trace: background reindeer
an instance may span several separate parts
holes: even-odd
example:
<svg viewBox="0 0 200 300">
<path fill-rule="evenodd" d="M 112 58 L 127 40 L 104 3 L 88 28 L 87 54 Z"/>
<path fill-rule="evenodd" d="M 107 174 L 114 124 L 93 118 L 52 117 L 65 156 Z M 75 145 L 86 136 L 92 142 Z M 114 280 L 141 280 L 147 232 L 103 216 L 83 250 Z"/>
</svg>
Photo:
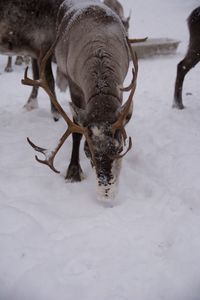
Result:
<svg viewBox="0 0 200 300">
<path fill-rule="evenodd" d="M 58 16 L 58 31 L 56 44 L 54 44 L 43 60 L 40 74 L 41 78 L 40 81 L 33 81 L 28 78 L 26 73 L 23 83 L 30 85 L 33 84 L 42 86 L 50 95 L 51 99 L 67 123 L 69 127 L 62 137 L 57 147 L 51 152 L 35 145 L 29 140 L 32 147 L 46 156 L 44 161 L 37 158 L 37 160 L 50 166 L 53 170 L 57 172 L 53 164 L 54 157 L 68 136 L 72 133 L 73 139 L 73 144 L 71 160 L 66 175 L 66 179 L 72 181 L 80 181 L 83 177 L 81 167 L 79 163 L 79 146 L 82 135 L 86 137 L 85 148 L 85 152 L 95 169 L 99 191 L 99 195 L 105 197 L 114 197 L 120 171 L 121 159 L 124 155 L 131 147 L 131 141 L 130 137 L 127 151 L 122 155 L 124 143 L 126 139 L 126 133 L 124 127 L 131 117 L 132 111 L 132 98 L 136 87 L 137 65 L 137 61 L 127 41 L 125 30 L 118 16 L 106 6 L 93 1 L 82 3 L 75 1 L 65 1 L 61 6 Z M 56 59 L 59 68 L 63 75 L 68 79 L 71 97 L 72 101 L 71 106 L 73 113 L 74 122 L 72 122 L 60 106 L 54 96 L 49 90 L 44 72 L 45 68 L 45 62 L 54 50 L 54 46 Z M 122 91 L 120 90 L 128 70 L 129 64 L 129 48 L 135 65 L 134 79 L 127 90 L 131 91 L 127 101 L 122 107 Z"/>
<path fill-rule="evenodd" d="M 183 83 L 185 76 L 189 71 L 192 68 L 200 61 L 200 7 L 196 7 L 198 8 L 194 9 L 188 18 L 187 23 L 188 21 L 189 34 L 190 36 L 188 49 L 186 55 L 183 60 L 178 63 L 177 68 L 177 74 L 176 78 L 174 96 L 174 100 L 173 107 L 180 108 L 178 109 L 183 109 L 184 107 L 182 100 L 182 91 Z"/>
<path fill-rule="evenodd" d="M 24 0 L 0 0 L 0 53 L 8 55 L 30 55 L 33 59 L 33 77 L 38 80 L 38 71 L 37 60 L 39 59 L 39 55 L 44 55 L 54 40 L 56 35 L 55 30 L 56 17 L 59 7 L 63 0 L 34 0 L 30 1 Z M 54 80 L 51 67 L 51 57 L 49 57 L 45 70 L 49 86 L 54 94 Z M 37 96 L 37 88 L 34 87 L 34 89 L 31 94 L 26 105 L 25 105 L 28 110 L 36 106 Z M 58 120 L 58 114 L 52 105 L 52 111 L 54 119 Z"/>
<path fill-rule="evenodd" d="M 104 0 L 103 3 L 112 9 L 120 18 L 124 26 L 127 33 L 128 33 L 130 17 L 130 15 L 126 18 L 125 19 L 124 11 L 123 7 L 119 1 L 115 0 Z"/>
</svg>

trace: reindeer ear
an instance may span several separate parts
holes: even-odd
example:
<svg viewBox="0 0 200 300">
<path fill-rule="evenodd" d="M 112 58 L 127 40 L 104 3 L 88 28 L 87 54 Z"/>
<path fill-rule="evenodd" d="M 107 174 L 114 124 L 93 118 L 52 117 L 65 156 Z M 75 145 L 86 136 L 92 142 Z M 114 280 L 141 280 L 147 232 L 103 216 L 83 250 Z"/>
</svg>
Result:
<svg viewBox="0 0 200 300">
<path fill-rule="evenodd" d="M 83 126 L 85 119 L 85 110 L 78 107 L 73 103 L 71 102 L 68 104 L 70 104 L 70 108 L 74 119 L 78 124 Z"/>
</svg>

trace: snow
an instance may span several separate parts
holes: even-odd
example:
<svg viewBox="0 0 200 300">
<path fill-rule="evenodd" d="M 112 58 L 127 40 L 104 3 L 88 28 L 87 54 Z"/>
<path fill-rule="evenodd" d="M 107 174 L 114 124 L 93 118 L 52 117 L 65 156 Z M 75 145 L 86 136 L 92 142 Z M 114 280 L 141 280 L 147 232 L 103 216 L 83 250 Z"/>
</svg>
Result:
<svg viewBox="0 0 200 300">
<path fill-rule="evenodd" d="M 64 177 L 70 156 L 71 142 L 69 138 L 55 159 L 55 167 L 62 172 L 56 175 L 47 167 L 36 162 L 34 158 L 35 153 L 26 140 L 27 135 L 36 144 L 45 148 L 53 148 L 66 129 L 65 121 L 61 120 L 55 123 L 51 117 L 48 96 L 41 90 L 39 96 L 39 108 L 28 112 L 22 108 L 30 92 L 30 87 L 21 86 L 20 82 L 23 76 L 24 67 L 14 66 L 15 72 L 7 74 L 3 72 L 7 57 L 0 56 L 0 88 L 1 92 L 0 111 L 0 241 L 0 300 L 111 300 L 200 300 L 200 235 L 199 231 L 200 221 L 200 133 L 199 129 L 200 117 L 200 84 L 200 65 L 196 66 L 187 76 L 184 83 L 183 98 L 186 109 L 180 111 L 172 108 L 174 82 L 177 64 L 185 54 L 188 41 L 188 33 L 185 20 L 193 8 L 198 6 L 198 1 L 177 0 L 169 1 L 156 0 L 140 1 L 123 0 L 126 16 L 132 7 L 130 37 L 167 37 L 181 39 L 181 44 L 176 55 L 140 60 L 138 84 L 135 95 L 133 116 L 127 127 L 127 132 L 133 138 L 133 149 L 123 158 L 118 197 L 111 207 L 107 207 L 96 200 L 95 177 L 88 160 L 81 149 L 81 163 L 86 179 L 80 183 L 66 183 Z M 57 92 L 60 102 L 69 113 L 69 94 Z M 130 83 L 131 71 L 126 81 Z"/>
</svg>

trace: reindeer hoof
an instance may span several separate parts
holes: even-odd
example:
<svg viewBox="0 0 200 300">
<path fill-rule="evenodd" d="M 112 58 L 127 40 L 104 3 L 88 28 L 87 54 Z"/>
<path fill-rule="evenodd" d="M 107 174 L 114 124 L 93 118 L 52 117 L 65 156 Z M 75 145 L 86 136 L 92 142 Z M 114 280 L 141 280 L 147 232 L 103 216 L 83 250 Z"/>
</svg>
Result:
<svg viewBox="0 0 200 300">
<path fill-rule="evenodd" d="M 184 106 L 182 102 L 173 101 L 175 102 L 173 103 L 172 108 L 183 109 L 184 109 Z"/>
<path fill-rule="evenodd" d="M 83 172 L 80 166 L 81 165 L 69 165 L 65 179 L 70 182 L 79 182 L 83 180 L 84 178 Z"/>
<path fill-rule="evenodd" d="M 33 98 L 31 97 L 24 106 L 24 108 L 28 111 L 30 111 L 34 109 L 38 108 L 38 103 L 37 98 Z"/>
<path fill-rule="evenodd" d="M 54 121 L 57 122 L 59 120 L 60 116 L 58 112 L 54 112 L 52 113 Z"/>
<path fill-rule="evenodd" d="M 4 70 L 4 71 L 9 73 L 13 71 L 12 67 L 6 67 Z"/>
<path fill-rule="evenodd" d="M 23 61 L 23 57 L 19 56 L 17 56 L 15 61 L 15 65 L 22 65 Z"/>
</svg>

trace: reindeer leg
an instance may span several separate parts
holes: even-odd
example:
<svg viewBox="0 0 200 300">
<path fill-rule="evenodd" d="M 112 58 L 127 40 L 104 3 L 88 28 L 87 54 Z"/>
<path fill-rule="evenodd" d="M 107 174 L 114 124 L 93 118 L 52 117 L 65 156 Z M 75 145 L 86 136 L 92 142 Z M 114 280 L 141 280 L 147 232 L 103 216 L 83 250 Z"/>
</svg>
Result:
<svg viewBox="0 0 200 300">
<path fill-rule="evenodd" d="M 45 71 L 46 79 L 50 89 L 53 93 L 54 95 L 55 93 L 55 83 L 53 75 L 51 63 L 52 57 L 50 57 L 47 62 Z M 57 110 L 51 102 L 51 110 L 54 120 L 57 121 L 59 120 L 59 114 Z"/>
<path fill-rule="evenodd" d="M 23 61 L 23 57 L 21 56 L 17 56 L 15 61 L 15 65 L 22 65 Z"/>
<path fill-rule="evenodd" d="M 82 180 L 84 178 L 82 169 L 81 168 L 79 161 L 79 153 L 80 143 L 82 136 L 81 134 L 77 133 L 73 133 L 72 135 L 72 139 L 73 143 L 71 157 L 70 163 L 68 167 L 65 179 L 70 181 L 73 182 L 78 182 Z"/>
<path fill-rule="evenodd" d="M 82 136 L 82 134 L 78 133 L 73 133 L 72 136 L 72 143 L 73 141 L 72 150 L 70 164 L 69 164 L 66 175 L 66 179 L 72 182 L 76 182 L 80 181 L 84 178 L 82 169 L 81 168 L 79 161 L 79 153 L 80 143 Z M 69 78 L 68 77 L 69 88 L 72 101 L 74 103 L 79 107 L 82 105 L 83 100 L 83 96 L 81 92 L 73 81 Z M 76 123 L 77 125 L 76 115 L 74 115 L 73 119 L 74 123 Z"/>
<path fill-rule="evenodd" d="M 198 63 L 200 59 L 198 55 L 198 51 L 195 51 L 191 49 L 190 48 L 184 59 L 182 61 L 181 60 L 177 66 L 177 74 L 175 84 L 174 98 L 173 107 L 180 109 L 183 109 L 184 107 L 183 103 L 182 102 L 182 91 L 184 79 L 186 75 L 189 71 L 192 68 Z"/>
<path fill-rule="evenodd" d="M 37 94 L 38 96 L 38 86 L 33 86 L 32 90 L 27 102 L 24 106 L 28 111 L 29 111 L 38 107 Z M 39 78 L 39 70 L 37 60 L 32 58 L 31 60 L 32 64 L 33 79 L 36 80 L 40 79 Z"/>
<path fill-rule="evenodd" d="M 8 56 L 8 59 L 7 64 L 4 70 L 6 72 L 12 72 L 13 71 L 12 66 L 12 57 L 10 56 Z"/>
</svg>

